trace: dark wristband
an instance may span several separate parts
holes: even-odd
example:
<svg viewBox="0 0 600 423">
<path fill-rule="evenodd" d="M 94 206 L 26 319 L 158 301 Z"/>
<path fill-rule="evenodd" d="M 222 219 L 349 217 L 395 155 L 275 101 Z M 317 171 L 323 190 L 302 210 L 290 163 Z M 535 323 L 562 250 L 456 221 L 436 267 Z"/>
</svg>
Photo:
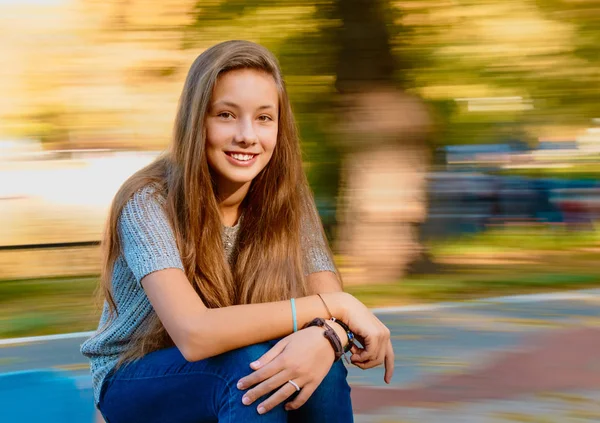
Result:
<svg viewBox="0 0 600 423">
<path fill-rule="evenodd" d="M 348 339 L 348 343 L 346 345 L 344 349 L 344 353 L 348 352 L 355 344 L 354 339 L 355 341 L 355 336 L 354 334 L 346 324 L 340 320 L 336 319 L 336 318 L 332 316 L 330 320 L 336 323 L 342 327 L 346 333 Z"/>
<path fill-rule="evenodd" d="M 325 328 L 325 331 L 323 333 L 324 337 L 329 341 L 334 351 L 335 355 L 335 361 L 337 361 L 343 356 L 344 352 L 341 341 L 339 337 L 333 328 L 326 323 L 325 319 L 321 318 L 316 318 L 302 328 L 306 328 L 316 326 Z"/>
</svg>

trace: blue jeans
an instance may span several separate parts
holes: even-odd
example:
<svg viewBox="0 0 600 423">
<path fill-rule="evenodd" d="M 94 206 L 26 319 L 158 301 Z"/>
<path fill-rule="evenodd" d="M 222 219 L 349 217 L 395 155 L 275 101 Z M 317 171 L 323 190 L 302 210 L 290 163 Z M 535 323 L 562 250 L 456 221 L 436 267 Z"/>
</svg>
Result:
<svg viewBox="0 0 600 423">
<path fill-rule="evenodd" d="M 269 423 L 320 423 L 353 422 L 350 388 L 346 380 L 347 370 L 341 361 L 336 362 L 320 385 L 307 402 L 299 410 L 285 411 L 283 403 L 261 416 L 256 410 L 259 400 L 248 406 L 242 404 L 243 391 L 238 390 L 236 386 L 239 379 L 251 373 L 249 364 L 267 352 L 277 341 L 272 341 L 246 347 L 196 362 L 187 362 L 176 347 L 160 350 L 149 354 L 140 359 L 123 366 L 107 377 L 103 385 L 98 407 L 108 423 L 136 422 L 153 423 L 217 423 L 252 423 L 256 422 Z"/>
</svg>

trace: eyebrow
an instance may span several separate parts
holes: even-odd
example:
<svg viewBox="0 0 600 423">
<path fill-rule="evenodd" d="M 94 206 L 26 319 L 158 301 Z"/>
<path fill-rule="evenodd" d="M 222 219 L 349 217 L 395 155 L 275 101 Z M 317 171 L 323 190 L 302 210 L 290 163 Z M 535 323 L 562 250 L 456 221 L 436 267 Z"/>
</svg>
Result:
<svg viewBox="0 0 600 423">
<path fill-rule="evenodd" d="M 222 105 L 234 108 L 239 108 L 240 106 L 235 103 L 228 101 L 218 101 L 214 103 L 213 102 L 213 107 L 217 106 Z M 258 107 L 258 110 L 273 109 L 275 109 L 275 106 L 271 104 L 265 104 L 267 105 L 262 105 Z"/>
</svg>

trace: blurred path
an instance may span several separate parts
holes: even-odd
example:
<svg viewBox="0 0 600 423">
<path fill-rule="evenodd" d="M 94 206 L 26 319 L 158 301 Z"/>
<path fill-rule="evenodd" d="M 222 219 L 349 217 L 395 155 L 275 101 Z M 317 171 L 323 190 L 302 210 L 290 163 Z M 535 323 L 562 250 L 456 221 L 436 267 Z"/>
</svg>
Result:
<svg viewBox="0 0 600 423">
<path fill-rule="evenodd" d="M 378 310 L 382 320 L 391 328 L 396 354 L 396 373 L 391 386 L 384 386 L 382 369 L 363 371 L 352 366 L 349 370 L 349 380 L 352 385 L 357 423 L 366 422 L 432 422 L 595 422 L 600 421 L 600 289 L 562 295 L 511 297 L 494 301 L 435 305 L 420 307 Z M 0 346 L 0 372 L 49 367 L 63 368 L 73 372 L 82 391 L 90 391 L 90 382 L 86 361 L 78 353 L 81 338 Z"/>
</svg>

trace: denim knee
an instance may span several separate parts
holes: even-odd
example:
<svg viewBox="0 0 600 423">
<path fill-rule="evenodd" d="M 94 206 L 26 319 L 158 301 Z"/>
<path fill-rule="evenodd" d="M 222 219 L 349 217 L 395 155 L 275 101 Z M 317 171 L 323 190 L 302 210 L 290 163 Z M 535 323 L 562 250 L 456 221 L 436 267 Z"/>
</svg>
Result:
<svg viewBox="0 0 600 423">
<path fill-rule="evenodd" d="M 342 361 L 339 360 L 333 364 L 330 370 L 319 386 L 318 389 L 321 394 L 327 395 L 333 392 L 346 391 L 346 389 L 349 393 L 350 388 L 347 382 L 347 378 L 348 372 L 346 367 Z"/>
<path fill-rule="evenodd" d="M 252 345 L 244 347 L 221 354 L 217 356 L 206 359 L 209 363 L 209 367 L 224 369 L 223 374 L 227 375 L 227 379 L 234 381 L 236 384 L 239 379 L 249 374 L 253 371 L 250 367 L 250 363 L 257 360 L 274 346 L 276 343 L 271 341 Z"/>
<path fill-rule="evenodd" d="M 276 342 L 266 342 L 264 343 L 256 344 L 228 352 L 212 358 L 208 359 L 210 368 L 218 369 L 219 372 L 227 382 L 228 388 L 228 394 L 221 397 L 219 412 L 219 421 L 232 422 L 242 421 L 247 423 L 260 422 L 268 423 L 273 422 L 283 422 L 287 421 L 286 414 L 282 404 L 276 407 L 265 415 L 259 415 L 256 410 L 259 403 L 271 394 L 268 394 L 257 400 L 254 404 L 246 406 L 242 402 L 242 397 L 247 390 L 237 390 L 237 382 L 243 377 L 248 375 L 254 371 L 250 367 L 250 363 L 257 360 L 274 346 Z"/>
<path fill-rule="evenodd" d="M 194 362 L 188 362 L 176 347 L 158 351 L 119 369 L 109 383 L 100 407 L 103 413 L 115 422 L 140 421 L 156 422 L 161 421 L 215 421 L 232 422 L 241 421 L 249 423 L 256 421 L 265 422 L 285 422 L 285 413 L 282 406 L 270 412 L 268 417 L 260 416 L 256 410 L 257 403 L 246 407 L 242 402 L 242 397 L 245 391 L 238 390 L 236 385 L 241 378 L 251 373 L 250 363 L 259 358 L 271 348 L 274 343 L 262 343 L 231 351 L 217 356 Z M 164 416 L 170 416 L 170 420 Z"/>
<path fill-rule="evenodd" d="M 302 423 L 306 422 L 317 423 L 349 423 L 353 422 L 352 404 L 350 394 L 350 387 L 347 381 L 347 369 L 341 360 L 334 363 L 326 376 L 305 404 L 300 408 L 289 413 L 288 419 L 288 423 Z"/>
</svg>

